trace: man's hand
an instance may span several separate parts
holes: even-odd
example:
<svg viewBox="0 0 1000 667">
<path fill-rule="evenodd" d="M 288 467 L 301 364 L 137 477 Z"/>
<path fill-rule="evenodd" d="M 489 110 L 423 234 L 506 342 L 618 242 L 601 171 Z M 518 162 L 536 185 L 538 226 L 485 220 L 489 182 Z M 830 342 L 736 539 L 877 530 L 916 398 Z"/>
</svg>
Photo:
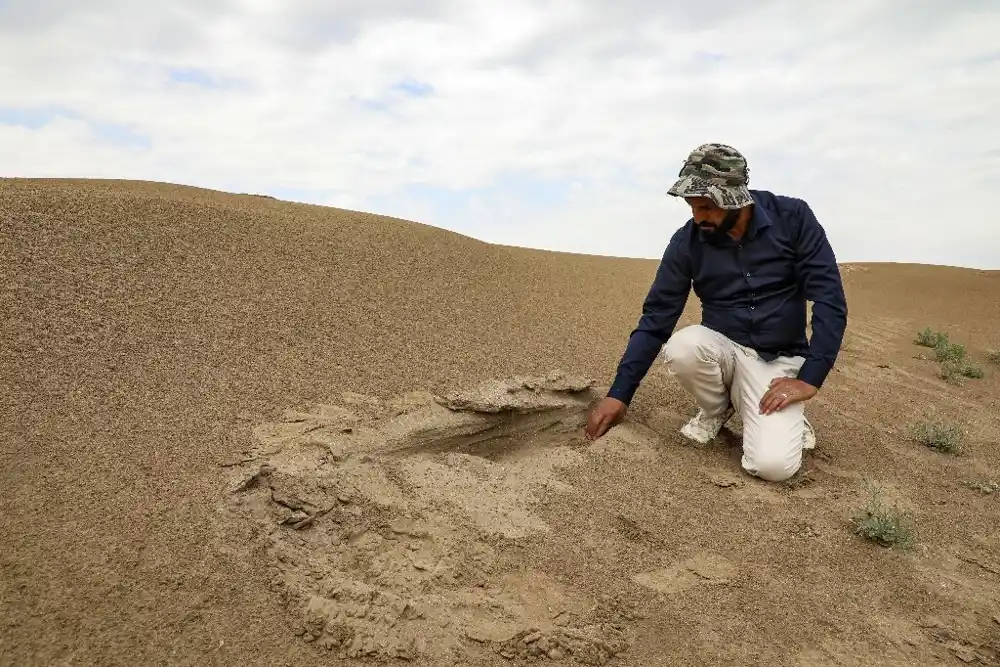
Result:
<svg viewBox="0 0 1000 667">
<path fill-rule="evenodd" d="M 589 417 L 585 432 L 588 440 L 593 440 L 602 436 L 617 422 L 625 415 L 628 406 L 620 400 L 610 397 L 605 397 L 593 409 Z"/>
<path fill-rule="evenodd" d="M 765 394 L 760 403 L 760 413 L 766 415 L 772 414 L 794 403 L 811 399 L 818 393 L 817 388 L 801 380 L 787 377 L 777 377 L 771 381 L 769 390 Z"/>
</svg>

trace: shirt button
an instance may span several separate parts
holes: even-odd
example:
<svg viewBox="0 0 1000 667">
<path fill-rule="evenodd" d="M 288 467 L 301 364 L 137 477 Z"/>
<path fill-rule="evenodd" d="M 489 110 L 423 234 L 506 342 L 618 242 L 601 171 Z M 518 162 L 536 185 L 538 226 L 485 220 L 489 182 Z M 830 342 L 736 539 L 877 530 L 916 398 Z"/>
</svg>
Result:
<svg viewBox="0 0 1000 667">
<path fill-rule="evenodd" d="M 749 273 L 748 271 L 746 274 L 747 277 L 750 277 L 751 275 L 750 271 Z"/>
</svg>

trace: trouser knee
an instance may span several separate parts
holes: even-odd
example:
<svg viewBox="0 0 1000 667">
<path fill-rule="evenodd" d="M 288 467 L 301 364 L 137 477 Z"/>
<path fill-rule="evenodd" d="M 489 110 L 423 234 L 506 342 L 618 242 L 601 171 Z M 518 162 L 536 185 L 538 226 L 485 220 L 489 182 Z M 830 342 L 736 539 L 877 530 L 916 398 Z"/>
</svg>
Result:
<svg viewBox="0 0 1000 667">
<path fill-rule="evenodd" d="M 781 482 L 791 478 L 799 469 L 801 465 L 801 453 L 791 455 L 781 452 L 758 454 L 751 459 L 744 457 L 743 464 L 748 473 L 769 482 Z"/>
<path fill-rule="evenodd" d="M 663 359 L 670 371 L 676 374 L 683 374 L 691 372 L 710 361 L 712 356 L 710 343 L 699 326 L 689 326 L 675 332 L 668 340 L 663 349 Z"/>
<path fill-rule="evenodd" d="M 779 462 L 767 462 L 757 466 L 757 470 L 753 474 L 765 481 L 772 482 L 781 482 L 790 479 L 798 470 L 798 466 L 789 466 Z"/>
</svg>

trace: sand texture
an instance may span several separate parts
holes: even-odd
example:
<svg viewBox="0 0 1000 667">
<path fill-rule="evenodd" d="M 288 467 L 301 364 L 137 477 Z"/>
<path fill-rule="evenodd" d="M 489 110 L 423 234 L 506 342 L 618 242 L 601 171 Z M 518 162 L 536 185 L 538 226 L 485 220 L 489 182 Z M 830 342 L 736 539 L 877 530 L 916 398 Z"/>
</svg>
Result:
<svg viewBox="0 0 1000 667">
<path fill-rule="evenodd" d="M 0 486 L 0 665 L 523 665 L 1000 665 L 1000 495 L 988 483 L 1000 483 L 1000 370 L 984 353 L 1000 344 L 1000 272 L 908 265 L 844 265 L 851 314 L 839 366 L 807 410 L 819 440 L 793 484 L 765 484 L 740 472 L 738 424 L 710 445 L 694 446 L 676 432 L 695 406 L 657 364 L 623 423 L 595 443 L 581 437 L 587 411 L 607 388 L 656 267 L 656 261 L 622 260 L 498 247 L 413 222 L 264 198 L 146 182 L 0 179 L 0 407 Z M 870 479 L 913 516 L 918 532 L 913 550 L 887 549 L 853 534 L 850 519 L 865 500 Z M 928 325 L 964 345 L 986 376 L 956 385 L 939 378 L 932 351 L 912 341 Z M 907 438 L 910 423 L 944 419 L 962 428 L 966 446 L 958 456 L 923 447 Z M 698 321 L 699 306 L 692 295 L 681 325 Z"/>
</svg>

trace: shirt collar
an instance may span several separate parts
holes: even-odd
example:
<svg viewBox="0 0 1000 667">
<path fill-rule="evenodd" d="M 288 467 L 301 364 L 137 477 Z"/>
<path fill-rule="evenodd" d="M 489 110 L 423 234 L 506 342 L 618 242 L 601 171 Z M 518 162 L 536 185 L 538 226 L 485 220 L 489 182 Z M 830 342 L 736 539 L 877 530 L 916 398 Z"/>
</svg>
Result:
<svg viewBox="0 0 1000 667">
<path fill-rule="evenodd" d="M 747 237 L 753 239 L 763 230 L 772 225 L 773 221 L 771 214 L 760 200 L 755 191 L 751 191 L 751 196 L 754 202 L 753 213 L 748 225 L 746 233 Z"/>
</svg>

